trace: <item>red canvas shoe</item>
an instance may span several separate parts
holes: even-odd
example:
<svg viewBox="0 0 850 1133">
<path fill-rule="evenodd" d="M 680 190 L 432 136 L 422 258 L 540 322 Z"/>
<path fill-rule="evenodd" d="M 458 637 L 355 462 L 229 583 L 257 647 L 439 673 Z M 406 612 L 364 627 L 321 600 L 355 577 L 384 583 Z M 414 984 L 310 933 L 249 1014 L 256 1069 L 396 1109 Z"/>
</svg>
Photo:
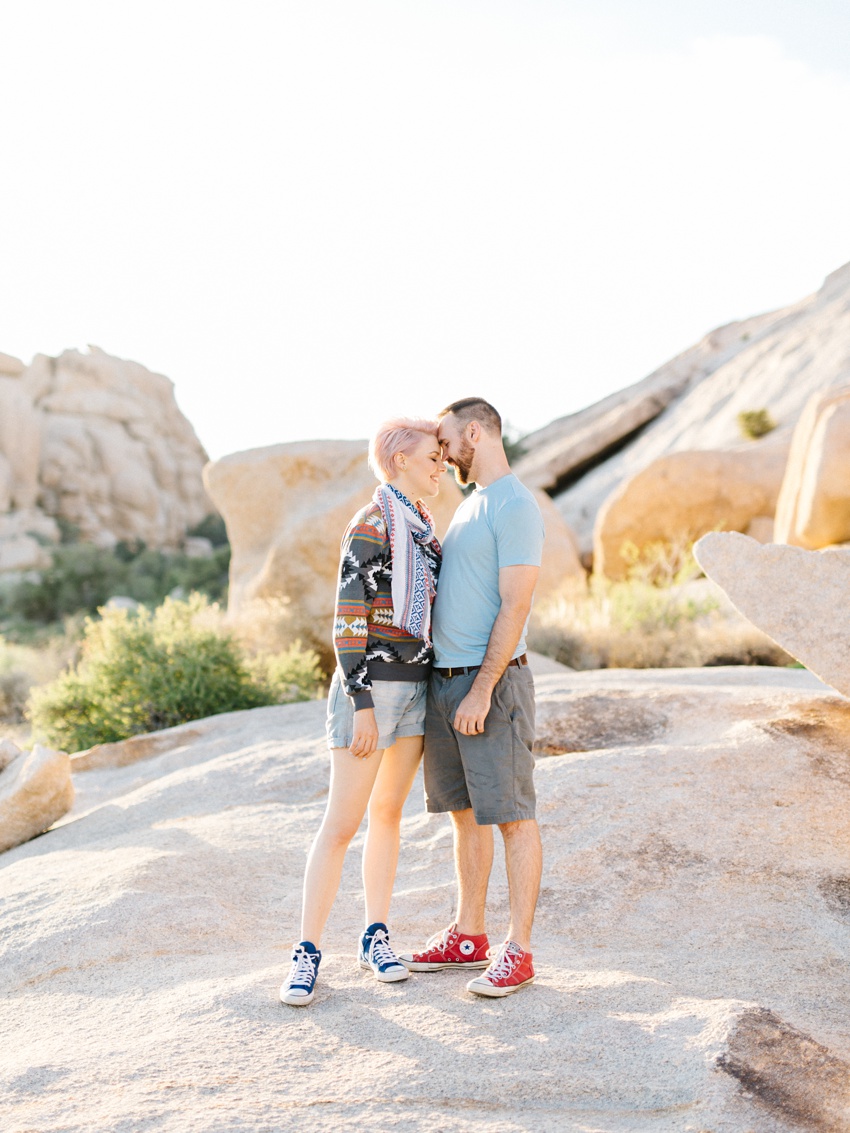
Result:
<svg viewBox="0 0 850 1133">
<path fill-rule="evenodd" d="M 535 977 L 532 962 L 532 954 L 523 950 L 515 942 L 507 941 L 502 946 L 484 974 L 470 981 L 467 985 L 467 990 L 479 995 L 491 997 L 502 997 L 517 991 L 533 982 Z"/>
<path fill-rule="evenodd" d="M 486 934 L 472 936 L 459 933 L 455 923 L 447 928 L 436 933 L 429 939 L 421 952 L 400 954 L 398 958 L 411 971 L 432 971 L 447 968 L 457 967 L 471 969 L 486 968 L 490 962 L 489 943 Z"/>
</svg>

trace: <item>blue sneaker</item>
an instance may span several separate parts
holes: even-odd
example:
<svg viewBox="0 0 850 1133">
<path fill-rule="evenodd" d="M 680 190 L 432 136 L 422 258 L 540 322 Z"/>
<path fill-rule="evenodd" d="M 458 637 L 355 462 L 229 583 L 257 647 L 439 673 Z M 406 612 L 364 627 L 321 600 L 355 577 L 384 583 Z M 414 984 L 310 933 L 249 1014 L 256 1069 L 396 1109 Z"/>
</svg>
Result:
<svg viewBox="0 0 850 1133">
<path fill-rule="evenodd" d="M 293 946 L 292 965 L 287 981 L 280 987 L 280 999 L 282 1003 L 299 1006 L 307 1005 L 313 1000 L 316 980 L 321 959 L 321 953 L 311 942 L 303 941 Z"/>
<path fill-rule="evenodd" d="M 390 945 L 387 926 L 379 921 L 367 927 L 361 938 L 359 949 L 359 966 L 364 969 L 371 969 L 376 979 L 382 982 L 395 982 L 409 978 L 408 969 L 401 963 Z"/>
</svg>

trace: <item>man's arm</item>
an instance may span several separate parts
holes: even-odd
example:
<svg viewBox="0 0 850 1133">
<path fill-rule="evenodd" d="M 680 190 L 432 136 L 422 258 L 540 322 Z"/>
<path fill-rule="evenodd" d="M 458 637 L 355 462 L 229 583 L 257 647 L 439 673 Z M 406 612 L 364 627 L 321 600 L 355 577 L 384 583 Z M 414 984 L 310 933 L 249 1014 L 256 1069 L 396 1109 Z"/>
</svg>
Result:
<svg viewBox="0 0 850 1133">
<path fill-rule="evenodd" d="M 469 692 L 459 706 L 454 721 L 454 728 L 462 734 L 472 735 L 484 732 L 484 722 L 490 708 L 492 691 L 512 658 L 530 612 L 534 590 L 540 567 L 528 565 L 505 566 L 499 570 L 499 588 L 501 607 L 490 634 L 484 659 Z"/>
</svg>

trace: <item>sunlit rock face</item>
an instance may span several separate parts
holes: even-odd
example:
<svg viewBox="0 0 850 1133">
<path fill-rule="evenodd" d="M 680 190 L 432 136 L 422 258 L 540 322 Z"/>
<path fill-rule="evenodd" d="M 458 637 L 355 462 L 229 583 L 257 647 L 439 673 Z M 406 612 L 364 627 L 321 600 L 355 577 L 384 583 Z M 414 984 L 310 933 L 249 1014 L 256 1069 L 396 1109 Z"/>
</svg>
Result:
<svg viewBox="0 0 850 1133">
<path fill-rule="evenodd" d="M 28 367 L 7 356 L 0 356 L 0 514 L 27 513 L 32 517 L 16 535 L 44 536 L 42 519 L 46 516 L 75 528 L 81 538 L 109 547 L 120 540 L 141 541 L 154 548 L 177 548 L 188 529 L 212 510 L 203 488 L 202 471 L 207 457 L 191 426 L 176 404 L 172 382 L 134 362 L 114 358 L 92 347 L 87 354 L 70 349 L 55 359 L 39 354 Z"/>
<path fill-rule="evenodd" d="M 74 798 L 70 759 L 66 753 L 54 751 L 36 744 L 32 751 L 20 751 L 11 741 L 0 739 L 0 852 L 4 852 L 44 832 L 70 809 Z"/>
<path fill-rule="evenodd" d="M 850 541 L 850 385 L 811 397 L 794 432 L 790 454 L 777 506 L 775 540 L 813 550 Z"/>
<path fill-rule="evenodd" d="M 5 1130 L 311 1130 L 349 1133 L 369 1127 L 478 1133 L 484 1130 L 604 1130 L 608 1133 L 783 1133 L 847 1129 L 850 1042 L 847 1025 L 850 913 L 848 842 L 850 706 L 804 670 L 750 667 L 681 670 L 613 670 L 535 675 L 538 704 L 537 810 L 544 850 L 544 873 L 532 940 L 536 981 L 503 1003 L 472 999 L 464 972 L 417 973 L 402 984 L 382 985 L 356 963 L 364 916 L 359 837 L 352 844 L 325 932 L 315 1001 L 308 1009 L 283 1006 L 277 999 L 299 928 L 304 862 L 326 805 L 330 767 L 324 732 L 325 703 L 317 701 L 231 713 L 111 747 L 74 768 L 77 802 L 56 828 L 0 857 L 3 1069 Z M 398 875 L 390 911 L 391 938 L 399 952 L 417 948 L 457 916 L 452 829 L 448 816 L 426 813 L 419 779 L 404 806 Z M 486 927 L 496 946 L 509 928 L 508 880 L 498 851 L 490 883 Z"/>
<path fill-rule="evenodd" d="M 726 452 L 742 445 L 738 413 L 765 410 L 777 425 L 770 438 L 787 444 L 809 398 L 846 385 L 850 352 L 850 263 L 830 275 L 818 292 L 789 307 L 721 327 L 639 383 L 577 413 L 563 418 L 522 439 L 527 454 L 517 465 L 517 473 L 531 485 L 547 490 L 578 537 L 581 554 L 591 554 L 594 526 L 605 501 L 626 482 L 661 458 L 675 453 L 698 450 Z"/>
<path fill-rule="evenodd" d="M 681 549 L 709 531 L 723 529 L 747 532 L 756 519 L 755 530 L 763 529 L 765 518 L 773 515 L 784 471 L 788 447 L 787 438 L 771 436 L 755 445 L 728 450 L 678 452 L 658 458 L 642 471 L 624 482 L 605 502 L 597 518 L 594 536 L 594 571 L 612 579 L 626 578 L 633 562 L 628 554 L 658 542 Z"/>
<path fill-rule="evenodd" d="M 710 533 L 695 545 L 696 558 L 705 573 L 724 590 L 737 609 L 754 624 L 821 679 L 850 699 L 850 653 L 847 646 L 850 630 L 847 596 L 850 591 L 850 548 L 838 548 L 817 552 L 780 544 L 763 546 L 746 536 L 732 533 Z"/>
</svg>

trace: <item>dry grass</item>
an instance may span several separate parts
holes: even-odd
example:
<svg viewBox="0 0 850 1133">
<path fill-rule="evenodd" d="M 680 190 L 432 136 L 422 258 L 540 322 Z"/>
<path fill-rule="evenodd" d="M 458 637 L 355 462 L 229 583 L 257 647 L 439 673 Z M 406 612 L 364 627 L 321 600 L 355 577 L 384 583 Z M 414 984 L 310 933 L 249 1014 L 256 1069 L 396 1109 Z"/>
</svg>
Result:
<svg viewBox="0 0 850 1133">
<path fill-rule="evenodd" d="M 575 669 L 614 668 L 662 668 L 741 664 L 786 665 L 794 660 L 730 606 L 716 586 L 704 579 L 683 580 L 679 571 L 667 585 L 656 585 L 638 576 L 621 583 L 593 578 L 586 593 L 556 600 L 535 610 L 529 630 L 529 647 Z"/>
<path fill-rule="evenodd" d="M 73 661 L 76 655 L 78 640 L 75 630 L 51 637 L 40 645 L 27 645 L 12 643 L 0 636 L 0 737 L 12 739 L 18 746 L 28 746 L 31 730 L 25 714 L 30 693 L 33 687 L 48 683 L 56 678 L 64 667 Z"/>
</svg>

